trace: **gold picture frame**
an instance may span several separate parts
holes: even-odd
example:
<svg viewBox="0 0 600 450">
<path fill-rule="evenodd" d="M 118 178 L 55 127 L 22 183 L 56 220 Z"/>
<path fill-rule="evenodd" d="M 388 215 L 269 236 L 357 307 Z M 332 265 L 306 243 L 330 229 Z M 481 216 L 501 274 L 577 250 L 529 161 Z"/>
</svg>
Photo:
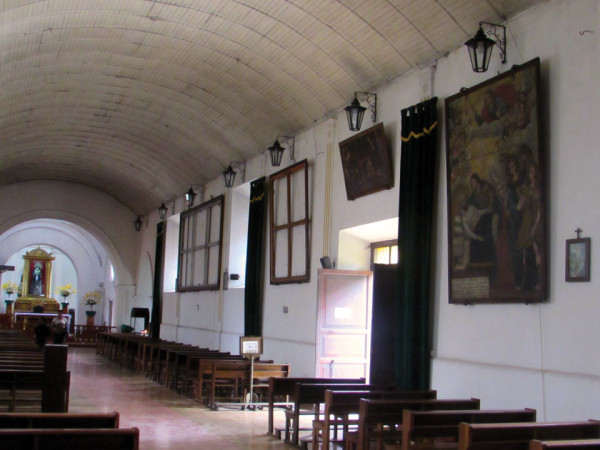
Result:
<svg viewBox="0 0 600 450">
<path fill-rule="evenodd" d="M 23 283 L 21 297 L 30 298 L 51 298 L 52 261 L 55 259 L 51 254 L 40 248 L 28 252 L 23 256 L 24 260 Z"/>
<path fill-rule="evenodd" d="M 540 59 L 536 58 L 469 89 L 465 89 L 446 99 L 446 153 L 448 208 L 449 271 L 449 291 L 450 303 L 466 304 L 477 303 L 531 303 L 547 301 L 547 271 L 545 213 L 545 173 L 544 148 L 541 141 Z"/>
</svg>

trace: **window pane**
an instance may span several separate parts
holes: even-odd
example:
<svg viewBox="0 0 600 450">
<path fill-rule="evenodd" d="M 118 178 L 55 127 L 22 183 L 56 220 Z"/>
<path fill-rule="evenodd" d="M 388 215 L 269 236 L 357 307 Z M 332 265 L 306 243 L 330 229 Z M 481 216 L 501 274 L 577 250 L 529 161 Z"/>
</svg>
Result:
<svg viewBox="0 0 600 450">
<path fill-rule="evenodd" d="M 389 264 L 390 262 L 390 248 L 388 247 L 378 247 L 380 248 L 375 248 L 373 254 L 373 262 L 377 264 Z"/>
<path fill-rule="evenodd" d="M 296 249 L 293 253 L 291 275 L 294 276 L 298 276 L 303 275 L 306 271 L 306 252 L 302 250 L 306 248 L 305 226 L 297 226 L 292 229 L 292 248 Z"/>
<path fill-rule="evenodd" d="M 193 285 L 201 285 L 206 284 L 205 275 L 205 256 L 206 252 L 203 250 L 197 250 L 193 252 L 194 258 L 194 274 Z"/>
<path fill-rule="evenodd" d="M 214 205 L 210 210 L 210 225 L 211 223 L 209 242 L 211 243 L 218 242 L 220 237 L 220 226 L 219 226 L 221 219 L 221 205 Z"/>
<path fill-rule="evenodd" d="M 305 178 L 306 172 L 302 171 L 296 171 L 290 175 L 291 179 L 291 191 L 292 195 L 291 210 L 291 220 L 292 222 L 306 218 L 306 199 L 304 194 L 305 192 Z"/>
<path fill-rule="evenodd" d="M 189 248 L 189 223 L 190 217 L 188 217 L 181 220 L 181 250 L 185 250 L 185 249 Z"/>
<path fill-rule="evenodd" d="M 189 286 L 193 284 L 194 282 L 194 278 L 193 274 L 194 264 L 193 260 L 192 255 L 191 253 L 188 253 L 184 256 L 186 256 L 185 273 L 185 285 Z"/>
<path fill-rule="evenodd" d="M 275 271 L 275 275 L 278 277 L 288 277 L 288 233 L 287 229 L 283 229 L 275 233 L 275 248 L 276 252 Z"/>
<path fill-rule="evenodd" d="M 209 270 L 208 279 L 206 283 L 210 285 L 215 284 L 219 282 L 219 268 L 217 262 L 219 258 L 219 246 L 213 246 L 208 249 L 209 257 Z"/>
<path fill-rule="evenodd" d="M 187 284 L 187 269 L 186 271 L 187 263 L 187 254 L 183 253 L 180 258 L 179 275 L 179 284 L 183 286 Z"/>
<path fill-rule="evenodd" d="M 274 223 L 277 225 L 288 223 L 287 210 L 287 178 L 283 177 L 285 178 L 278 179 L 274 181 L 274 199 L 273 197 Z"/>
<path fill-rule="evenodd" d="M 207 215 L 207 211 L 202 211 L 198 213 L 197 212 L 196 217 L 194 246 L 196 248 L 205 244 L 206 237 Z"/>
<path fill-rule="evenodd" d="M 398 255 L 398 247 L 399 246 L 395 245 L 391 247 L 390 264 L 396 264 L 399 262 Z"/>
</svg>

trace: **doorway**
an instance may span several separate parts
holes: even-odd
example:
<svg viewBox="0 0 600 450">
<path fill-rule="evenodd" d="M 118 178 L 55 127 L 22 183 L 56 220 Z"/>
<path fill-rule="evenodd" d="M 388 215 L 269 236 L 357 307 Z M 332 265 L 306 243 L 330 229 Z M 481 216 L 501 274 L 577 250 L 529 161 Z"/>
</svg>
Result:
<svg viewBox="0 0 600 450">
<path fill-rule="evenodd" d="M 368 379 L 369 373 L 372 276 L 372 271 L 339 270 L 331 269 L 319 269 L 318 276 L 318 303 L 316 376 L 326 378 L 354 378 L 363 377 Z"/>
</svg>

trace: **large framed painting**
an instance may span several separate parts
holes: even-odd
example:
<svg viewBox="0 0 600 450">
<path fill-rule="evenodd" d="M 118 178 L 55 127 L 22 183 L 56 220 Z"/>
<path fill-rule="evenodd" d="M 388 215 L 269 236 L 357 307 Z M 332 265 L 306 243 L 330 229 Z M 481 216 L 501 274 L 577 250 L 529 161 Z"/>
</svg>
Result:
<svg viewBox="0 0 600 450">
<path fill-rule="evenodd" d="M 380 123 L 339 143 L 340 153 L 347 196 L 347 200 L 354 200 L 359 197 L 368 195 L 386 189 L 393 188 L 394 179 L 392 165 L 392 155 L 386 139 L 383 124 Z"/>
<path fill-rule="evenodd" d="M 449 295 L 451 303 L 529 303 L 546 301 L 547 290 L 545 212 L 544 151 L 541 140 L 540 107 L 540 62 L 537 58 L 472 88 L 462 90 L 445 101 L 449 260 Z"/>
</svg>

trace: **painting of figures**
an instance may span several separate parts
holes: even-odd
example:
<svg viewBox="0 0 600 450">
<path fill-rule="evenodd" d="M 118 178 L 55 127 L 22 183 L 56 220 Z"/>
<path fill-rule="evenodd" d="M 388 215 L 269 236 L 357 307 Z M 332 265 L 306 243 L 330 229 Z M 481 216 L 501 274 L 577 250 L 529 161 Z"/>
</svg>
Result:
<svg viewBox="0 0 600 450">
<path fill-rule="evenodd" d="M 488 303 L 541 302 L 546 300 L 546 253 L 544 191 L 544 177 L 545 169 L 540 134 L 539 59 L 535 59 L 472 88 L 464 90 L 446 100 L 446 146 L 449 256 L 449 287 L 451 303 Z"/>
</svg>

